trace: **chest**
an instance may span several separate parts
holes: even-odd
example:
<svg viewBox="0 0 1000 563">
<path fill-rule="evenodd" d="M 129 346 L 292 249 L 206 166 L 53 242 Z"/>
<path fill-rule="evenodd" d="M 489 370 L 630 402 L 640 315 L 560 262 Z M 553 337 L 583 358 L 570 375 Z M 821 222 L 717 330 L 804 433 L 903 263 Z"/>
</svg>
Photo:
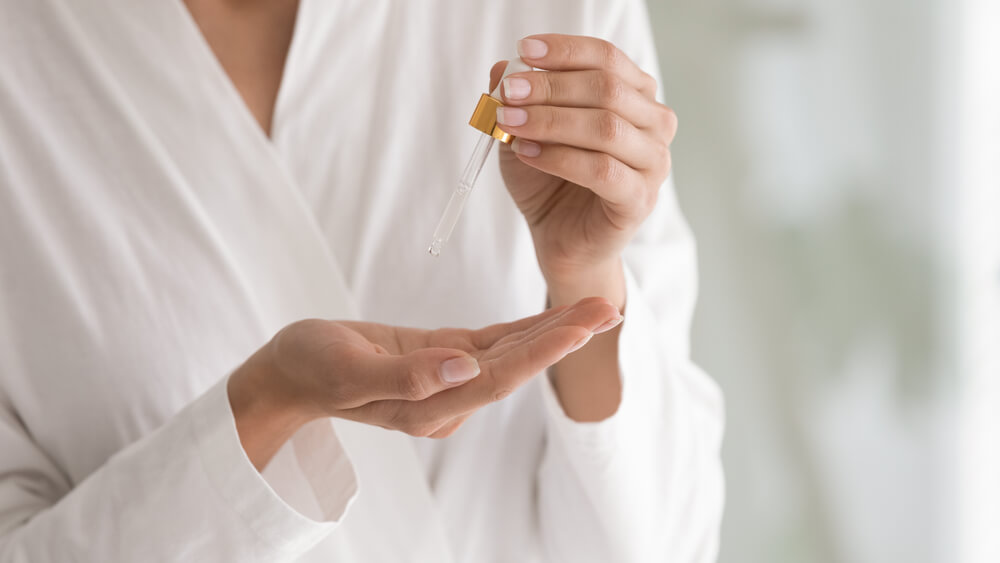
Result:
<svg viewBox="0 0 1000 563">
<path fill-rule="evenodd" d="M 299 1 L 295 0 L 228 2 L 221 0 L 184 0 L 185 5 L 208 45 L 265 134 L 270 134 L 274 105 L 279 90 L 286 57 L 296 24 Z"/>
</svg>

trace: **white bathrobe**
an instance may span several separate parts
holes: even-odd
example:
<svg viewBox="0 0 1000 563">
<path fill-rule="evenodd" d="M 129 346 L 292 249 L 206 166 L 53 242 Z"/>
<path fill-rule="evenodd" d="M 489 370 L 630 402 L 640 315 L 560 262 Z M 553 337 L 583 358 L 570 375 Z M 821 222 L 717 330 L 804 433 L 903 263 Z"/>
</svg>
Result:
<svg viewBox="0 0 1000 563">
<path fill-rule="evenodd" d="M 421 327 L 476 327 L 533 314 L 543 309 L 546 291 L 524 222 L 504 189 L 495 158 L 489 162 L 444 255 L 434 260 L 426 252 L 429 238 L 478 133 L 465 124 L 495 60 L 510 57 L 520 36 L 547 31 L 602 36 L 615 42 L 651 73 L 657 66 L 642 0 L 303 0 L 275 111 L 272 140 L 262 133 L 180 0 L 0 0 L 0 562 L 266 561 L 385 562 L 701 562 L 715 559 L 723 495 L 719 456 L 723 409 L 718 389 L 689 360 L 688 326 L 696 293 L 694 245 L 668 185 L 655 212 L 627 251 L 627 305 L 620 343 L 624 399 L 616 415 L 600 423 L 578 424 L 565 416 L 544 373 L 503 401 L 481 409 L 451 438 L 438 442 L 337 419 L 317 421 L 299 431 L 261 475 L 241 450 L 226 394 L 226 376 L 285 324 L 304 318 L 358 319 Z"/>
</svg>

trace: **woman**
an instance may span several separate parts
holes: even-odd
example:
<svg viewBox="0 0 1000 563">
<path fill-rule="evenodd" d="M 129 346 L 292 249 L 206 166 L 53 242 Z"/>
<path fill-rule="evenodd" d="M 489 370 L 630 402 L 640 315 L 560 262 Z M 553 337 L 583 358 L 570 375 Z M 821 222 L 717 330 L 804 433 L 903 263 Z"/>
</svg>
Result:
<svg viewBox="0 0 1000 563">
<path fill-rule="evenodd" d="M 3 252 L 0 300 L 0 561 L 707 561 L 714 558 L 722 495 L 718 457 L 722 406 L 715 386 L 687 361 L 687 325 L 694 297 L 694 251 L 666 181 L 674 114 L 655 100 L 654 57 L 641 1 L 486 2 L 135 0 L 2 0 L 0 34 L 0 236 Z M 448 248 L 437 260 L 426 255 L 426 242 L 476 133 L 464 124 L 482 86 L 478 77 L 519 39 L 520 56 L 542 72 L 513 75 L 504 82 L 503 128 L 520 139 L 488 165 Z M 398 327 L 488 326 L 477 330 Z"/>
</svg>

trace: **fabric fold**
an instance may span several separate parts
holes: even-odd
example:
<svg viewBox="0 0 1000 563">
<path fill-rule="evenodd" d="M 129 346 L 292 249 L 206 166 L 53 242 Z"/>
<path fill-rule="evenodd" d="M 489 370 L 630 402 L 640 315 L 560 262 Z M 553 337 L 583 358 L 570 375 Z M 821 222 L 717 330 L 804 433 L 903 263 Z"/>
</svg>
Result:
<svg viewBox="0 0 1000 563">
<path fill-rule="evenodd" d="M 196 443 L 204 469 L 218 492 L 255 534 L 285 553 L 303 553 L 329 533 L 344 515 L 357 492 L 357 479 L 352 465 L 340 443 L 329 420 L 321 419 L 304 426 L 279 451 L 262 474 L 254 467 L 241 446 L 226 389 L 227 378 L 216 385 L 191 407 L 191 434 Z M 280 485 L 277 491 L 271 483 Z"/>
</svg>

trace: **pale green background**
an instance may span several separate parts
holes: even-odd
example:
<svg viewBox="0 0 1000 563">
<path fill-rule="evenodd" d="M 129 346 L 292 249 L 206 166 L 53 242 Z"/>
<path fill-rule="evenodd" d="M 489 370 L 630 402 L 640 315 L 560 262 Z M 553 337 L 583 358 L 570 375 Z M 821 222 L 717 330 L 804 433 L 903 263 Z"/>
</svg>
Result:
<svg viewBox="0 0 1000 563">
<path fill-rule="evenodd" d="M 694 329 L 694 359 L 721 383 L 727 396 L 729 421 L 724 449 L 728 491 L 720 560 L 726 563 L 949 563 L 956 560 L 954 513 L 954 385 L 948 335 L 947 198 L 939 181 L 938 134 L 942 61 L 939 3 L 929 0 L 649 0 L 661 60 L 665 97 L 681 118 L 674 150 L 675 178 L 681 203 L 699 241 L 701 293 Z"/>
</svg>

